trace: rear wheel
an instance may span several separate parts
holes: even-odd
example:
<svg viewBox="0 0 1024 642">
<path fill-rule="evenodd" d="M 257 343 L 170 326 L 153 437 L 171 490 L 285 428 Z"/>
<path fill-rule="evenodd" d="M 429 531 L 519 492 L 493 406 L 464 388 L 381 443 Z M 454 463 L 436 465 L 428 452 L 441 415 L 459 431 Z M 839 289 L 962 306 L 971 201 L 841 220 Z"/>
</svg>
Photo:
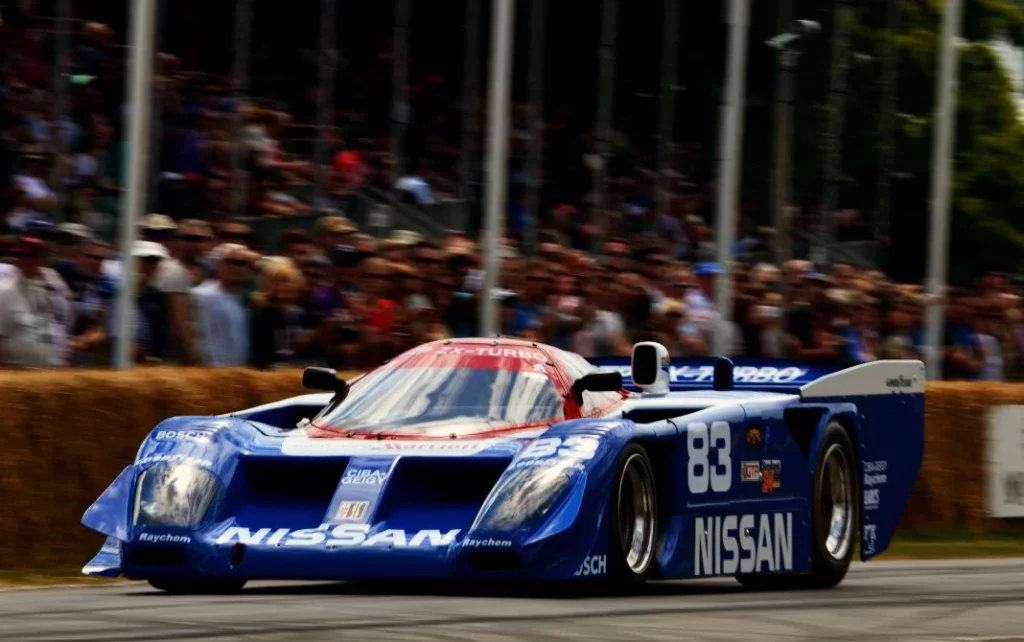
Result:
<svg viewBox="0 0 1024 642">
<path fill-rule="evenodd" d="M 174 594 L 227 594 L 239 592 L 246 585 L 246 580 L 240 579 L 168 579 L 149 579 L 148 581 L 151 586 L 159 590 Z"/>
<path fill-rule="evenodd" d="M 792 575 L 750 575 L 737 578 L 744 586 L 761 589 L 815 588 L 831 588 L 840 583 L 845 576 L 851 563 L 857 531 L 859 498 L 856 460 L 852 443 L 845 429 L 837 422 L 832 422 L 826 428 L 817 454 L 814 478 L 812 514 L 812 570 L 810 574 Z"/>
<path fill-rule="evenodd" d="M 655 548 L 657 533 L 657 501 L 655 479 L 653 468 L 644 448 L 637 444 L 629 444 L 620 455 L 611 491 L 610 508 L 610 535 L 608 569 L 610 578 L 620 582 L 641 582 L 651 574 L 654 566 Z"/>
</svg>

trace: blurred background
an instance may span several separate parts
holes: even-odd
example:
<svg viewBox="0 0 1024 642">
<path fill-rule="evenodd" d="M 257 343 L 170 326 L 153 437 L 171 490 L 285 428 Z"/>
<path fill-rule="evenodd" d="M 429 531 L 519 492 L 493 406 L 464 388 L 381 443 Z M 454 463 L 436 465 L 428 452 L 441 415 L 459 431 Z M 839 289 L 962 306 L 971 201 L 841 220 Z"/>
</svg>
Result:
<svg viewBox="0 0 1024 642">
<path fill-rule="evenodd" d="M 626 355 L 635 340 L 661 340 L 675 357 L 712 354 L 849 363 L 936 355 L 945 379 L 1020 379 L 1024 373 L 1024 329 L 1019 272 L 1024 261 L 1024 130 L 1023 125 L 1024 1 L 966 0 L 958 12 L 951 182 L 935 177 L 936 86 L 944 2 L 937 0 L 690 2 L 675 0 L 521 0 L 513 5 L 507 161 L 492 253 L 484 244 L 491 121 L 493 3 L 480 0 L 389 0 L 381 3 L 155 0 L 150 113 L 138 219 L 128 218 L 130 28 L 132 6 L 121 0 L 5 0 L 0 2 L 0 217 L 6 227 L 0 250 L 0 363 L 5 367 L 106 367 L 116 364 L 116 339 L 126 334 L 132 363 L 367 368 L 425 340 L 481 334 L 481 308 L 493 308 L 499 333 L 549 342 L 587 356 Z M 924 288 L 934 199 L 949 187 L 948 277 Z M 932 351 L 924 328 L 929 305 L 946 318 Z M 727 73 L 730 29 L 743 39 L 738 76 Z M 128 272 L 134 275 L 123 304 L 118 297 Z M 724 120 L 733 107 L 739 130 Z"/>
</svg>

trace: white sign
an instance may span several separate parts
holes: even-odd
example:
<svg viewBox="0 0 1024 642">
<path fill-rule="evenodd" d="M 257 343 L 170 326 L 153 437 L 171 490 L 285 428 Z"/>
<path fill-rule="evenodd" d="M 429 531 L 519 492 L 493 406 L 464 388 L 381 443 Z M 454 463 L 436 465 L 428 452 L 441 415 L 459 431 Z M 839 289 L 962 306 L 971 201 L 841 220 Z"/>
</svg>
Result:
<svg viewBox="0 0 1024 642">
<path fill-rule="evenodd" d="M 988 446 L 989 450 L 987 479 L 988 511 L 989 516 L 999 518 L 1024 518 L 1024 405 L 993 407 L 989 414 Z"/>
</svg>

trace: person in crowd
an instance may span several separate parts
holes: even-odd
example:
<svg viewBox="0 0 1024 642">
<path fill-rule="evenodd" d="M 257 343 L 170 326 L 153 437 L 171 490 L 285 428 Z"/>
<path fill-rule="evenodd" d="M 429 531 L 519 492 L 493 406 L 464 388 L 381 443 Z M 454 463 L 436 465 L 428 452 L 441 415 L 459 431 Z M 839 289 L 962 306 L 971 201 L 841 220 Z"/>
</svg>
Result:
<svg viewBox="0 0 1024 642">
<path fill-rule="evenodd" d="M 41 221 L 52 222 L 59 205 L 59 200 L 51 182 L 51 155 L 41 146 L 25 146 L 21 154 L 21 172 L 14 176 L 15 207 L 6 220 L 10 229 L 25 232 L 33 221 Z"/>
<path fill-rule="evenodd" d="M 252 254 L 246 247 L 236 244 L 225 244 L 215 248 L 216 264 L 216 273 L 214 277 L 191 289 L 191 303 L 196 325 L 197 343 L 201 357 L 201 363 L 208 366 L 241 366 L 249 363 L 251 346 L 250 339 L 250 324 L 242 290 L 252 264 Z"/>
<path fill-rule="evenodd" d="M 127 269 L 134 269 L 136 276 L 136 293 L 128 312 L 130 339 L 130 352 L 133 362 L 143 364 L 156 364 L 165 363 L 172 353 L 172 338 L 169 296 L 157 283 L 161 263 L 169 258 L 169 253 L 163 245 L 153 241 L 139 240 L 133 245 Z M 119 334 L 119 309 L 116 299 L 106 320 L 106 337 L 112 350 Z M 102 346 L 104 337 L 94 337 L 91 339 Z"/>
<path fill-rule="evenodd" d="M 76 268 L 77 278 L 73 287 L 76 321 L 68 347 L 72 364 L 82 366 L 93 366 L 109 362 L 104 357 L 104 350 L 109 338 L 106 333 L 108 314 L 117 295 L 117 283 L 102 272 L 102 267 L 110 253 L 109 245 L 99 241 L 86 241 L 79 256 Z"/>
<path fill-rule="evenodd" d="M 48 247 L 44 240 L 33 237 L 24 237 L 14 245 L 14 263 L 4 264 L 0 276 L 0 365 L 7 367 L 45 368 L 65 365 L 68 328 L 73 319 L 69 292 L 57 273 L 46 267 Z"/>
<path fill-rule="evenodd" d="M 258 288 L 252 297 L 251 340 L 251 365 L 261 370 L 288 364 L 294 364 L 308 354 L 315 332 L 306 326 L 302 304 L 306 283 L 303 274 L 289 258 L 266 265 L 260 274 Z"/>
<path fill-rule="evenodd" d="M 306 260 L 315 255 L 319 255 L 319 250 L 314 240 L 310 234 L 304 230 L 296 228 L 292 228 L 285 231 L 280 238 L 279 244 L 282 254 L 293 261 L 297 265 L 302 265 Z"/>
</svg>

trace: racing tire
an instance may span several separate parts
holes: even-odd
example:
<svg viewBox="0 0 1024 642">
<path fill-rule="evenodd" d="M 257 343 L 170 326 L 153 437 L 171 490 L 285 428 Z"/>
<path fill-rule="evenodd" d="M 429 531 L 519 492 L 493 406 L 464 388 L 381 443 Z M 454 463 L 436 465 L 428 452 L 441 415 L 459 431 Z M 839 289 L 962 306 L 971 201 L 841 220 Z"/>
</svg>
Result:
<svg viewBox="0 0 1024 642">
<path fill-rule="evenodd" d="M 848 433 L 839 422 L 831 422 L 826 427 L 816 455 L 813 483 L 812 528 L 812 571 L 806 574 L 750 575 L 736 577 L 744 587 L 761 590 L 816 589 L 832 588 L 843 580 L 851 563 L 858 534 L 860 497 L 858 485 L 858 468 L 853 446 Z"/>
<path fill-rule="evenodd" d="M 644 448 L 638 444 L 628 444 L 620 455 L 616 466 L 609 502 L 609 534 L 608 579 L 617 585 L 642 583 L 655 573 L 656 548 L 658 533 L 658 506 L 654 469 Z"/>
<path fill-rule="evenodd" d="M 200 580 L 192 579 L 176 579 L 149 579 L 148 583 L 154 588 L 168 593 L 181 595 L 190 594 L 210 595 L 215 594 L 228 594 L 240 592 L 246 583 L 244 579 L 219 579 L 215 580 L 207 579 Z"/>
</svg>

